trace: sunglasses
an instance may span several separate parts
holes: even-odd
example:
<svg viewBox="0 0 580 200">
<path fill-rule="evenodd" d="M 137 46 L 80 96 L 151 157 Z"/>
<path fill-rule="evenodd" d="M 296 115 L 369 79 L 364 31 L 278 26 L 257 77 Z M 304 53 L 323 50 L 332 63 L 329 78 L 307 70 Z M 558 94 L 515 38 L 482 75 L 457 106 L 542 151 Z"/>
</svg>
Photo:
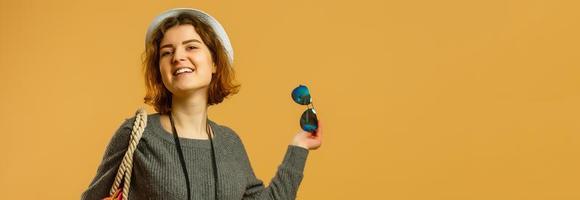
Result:
<svg viewBox="0 0 580 200">
<path fill-rule="evenodd" d="M 310 93 L 307 87 L 303 85 L 299 85 L 299 86 L 295 88 L 292 92 L 292 99 L 297 103 L 301 105 L 307 105 L 308 109 L 304 111 L 300 119 L 300 125 L 303 130 L 308 132 L 315 133 L 318 126 L 318 121 Z"/>
</svg>

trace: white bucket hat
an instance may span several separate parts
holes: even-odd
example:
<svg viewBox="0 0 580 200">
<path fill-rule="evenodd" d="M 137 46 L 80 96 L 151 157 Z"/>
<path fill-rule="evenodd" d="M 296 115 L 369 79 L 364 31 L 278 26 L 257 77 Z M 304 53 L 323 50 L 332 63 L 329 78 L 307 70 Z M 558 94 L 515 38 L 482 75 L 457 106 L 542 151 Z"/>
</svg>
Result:
<svg viewBox="0 0 580 200">
<path fill-rule="evenodd" d="M 192 15 L 204 23 L 210 26 L 214 31 L 225 49 L 230 63 L 233 63 L 234 54 L 233 49 L 227 34 L 224 29 L 218 21 L 214 18 L 208 14 L 200 10 L 195 9 L 191 8 L 175 8 L 166 11 L 162 13 L 155 17 L 149 26 L 146 35 L 145 39 L 145 43 L 151 39 L 152 33 L 161 23 L 161 22 L 167 18 L 176 16 L 181 13 L 187 13 Z"/>
</svg>

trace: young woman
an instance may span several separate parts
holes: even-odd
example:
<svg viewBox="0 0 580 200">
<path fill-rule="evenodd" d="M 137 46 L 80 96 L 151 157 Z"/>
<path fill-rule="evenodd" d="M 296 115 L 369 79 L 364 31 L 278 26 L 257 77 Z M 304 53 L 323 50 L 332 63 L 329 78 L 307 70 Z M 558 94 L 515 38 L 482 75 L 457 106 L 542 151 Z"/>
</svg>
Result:
<svg viewBox="0 0 580 200">
<path fill-rule="evenodd" d="M 234 130 L 207 119 L 207 106 L 219 104 L 227 97 L 237 93 L 239 85 L 234 84 L 234 72 L 232 68 L 233 50 L 226 33 L 221 26 L 213 17 L 197 9 L 181 8 L 167 11 L 156 17 L 150 26 L 146 36 L 146 46 L 144 56 L 144 65 L 146 88 L 145 102 L 153 106 L 158 113 L 149 115 L 145 130 L 134 154 L 133 171 L 129 199 L 218 199 L 222 200 L 247 199 L 295 199 L 298 188 L 303 176 L 303 171 L 309 150 L 317 149 L 321 145 L 322 137 L 321 126 L 316 130 L 316 134 L 303 131 L 298 132 L 292 140 L 274 178 L 267 187 L 255 176 L 243 144 Z M 134 117 L 125 121 L 111 139 L 96 175 L 88 188 L 82 195 L 82 199 L 102 199 L 108 195 L 118 168 L 127 147 Z"/>
</svg>

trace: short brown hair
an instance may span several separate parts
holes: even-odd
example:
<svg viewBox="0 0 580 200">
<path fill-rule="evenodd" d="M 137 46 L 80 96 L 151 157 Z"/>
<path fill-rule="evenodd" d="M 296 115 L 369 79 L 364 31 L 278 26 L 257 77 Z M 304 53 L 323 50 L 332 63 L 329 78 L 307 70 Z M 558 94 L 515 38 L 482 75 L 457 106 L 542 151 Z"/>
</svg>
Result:
<svg viewBox="0 0 580 200">
<path fill-rule="evenodd" d="M 143 54 L 143 66 L 146 89 L 146 94 L 144 98 L 145 103 L 154 107 L 157 112 L 164 114 L 171 112 L 172 94 L 164 85 L 162 81 L 159 66 L 159 58 L 160 60 L 159 49 L 160 43 L 166 31 L 171 28 L 180 25 L 189 24 L 193 26 L 210 51 L 212 59 L 217 68 L 216 73 L 212 75 L 208 90 L 208 105 L 215 105 L 221 103 L 225 98 L 239 92 L 240 85 L 235 83 L 235 74 L 225 49 L 212 28 L 198 19 L 194 16 L 186 13 L 180 13 L 178 15 L 165 19 L 152 33 L 150 38 L 146 41 L 145 50 Z"/>
</svg>

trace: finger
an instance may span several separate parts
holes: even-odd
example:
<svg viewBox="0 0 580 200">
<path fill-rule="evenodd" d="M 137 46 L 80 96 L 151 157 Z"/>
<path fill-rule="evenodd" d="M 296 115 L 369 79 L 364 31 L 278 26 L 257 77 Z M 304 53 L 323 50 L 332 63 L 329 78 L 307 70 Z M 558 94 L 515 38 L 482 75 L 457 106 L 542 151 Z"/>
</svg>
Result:
<svg viewBox="0 0 580 200">
<path fill-rule="evenodd" d="M 315 134 L 313 134 L 314 137 L 319 140 L 322 139 L 322 124 L 320 120 L 318 120 L 318 126 L 315 132 Z"/>
</svg>

